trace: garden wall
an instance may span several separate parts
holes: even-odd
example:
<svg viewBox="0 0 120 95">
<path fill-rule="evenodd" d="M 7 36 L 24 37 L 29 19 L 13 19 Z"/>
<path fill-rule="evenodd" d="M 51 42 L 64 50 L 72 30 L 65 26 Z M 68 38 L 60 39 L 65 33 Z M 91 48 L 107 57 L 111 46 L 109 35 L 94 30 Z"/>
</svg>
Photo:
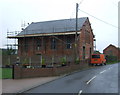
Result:
<svg viewBox="0 0 120 95">
<path fill-rule="evenodd" d="M 74 64 L 66 66 L 62 66 L 50 68 L 24 68 L 20 66 L 14 65 L 13 68 L 13 79 L 19 79 L 26 78 L 41 77 L 42 77 L 57 76 L 69 73 L 74 71 L 83 69 L 87 67 L 88 67 L 88 61 L 82 61 L 82 62 L 78 64 Z"/>
</svg>

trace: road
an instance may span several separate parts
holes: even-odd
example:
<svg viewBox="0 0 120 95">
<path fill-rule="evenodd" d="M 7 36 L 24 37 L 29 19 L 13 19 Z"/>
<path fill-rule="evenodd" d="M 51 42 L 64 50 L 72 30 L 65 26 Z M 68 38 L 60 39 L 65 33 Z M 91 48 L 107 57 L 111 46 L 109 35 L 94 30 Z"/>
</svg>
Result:
<svg viewBox="0 0 120 95">
<path fill-rule="evenodd" d="M 71 93 L 75 93 L 77 95 L 81 95 L 85 93 L 92 93 L 91 95 L 95 94 L 96 95 L 96 93 L 102 93 L 101 95 L 105 95 L 103 93 L 108 93 L 106 94 L 111 95 L 110 93 L 112 93 L 112 94 L 113 95 L 113 94 L 114 93 L 118 93 L 118 90 L 120 93 L 120 89 L 118 89 L 118 64 L 113 64 L 111 65 L 97 66 L 94 68 L 78 72 L 72 74 L 61 78 L 51 82 L 45 84 L 37 87 L 33 89 L 29 90 L 23 93 L 43 93 L 41 94 L 46 93 L 66 93 L 65 95 L 68 93 L 69 93 L 68 95 L 71 95 L 69 94 Z M 114 94 L 114 95 L 118 95 L 119 94 Z M 120 76 L 119 77 L 120 79 Z"/>
</svg>

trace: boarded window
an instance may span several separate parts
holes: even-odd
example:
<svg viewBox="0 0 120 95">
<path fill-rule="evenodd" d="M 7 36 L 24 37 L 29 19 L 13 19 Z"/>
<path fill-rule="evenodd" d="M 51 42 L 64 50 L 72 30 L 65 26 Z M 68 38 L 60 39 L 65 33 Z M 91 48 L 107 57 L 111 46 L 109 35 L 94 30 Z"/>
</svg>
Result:
<svg viewBox="0 0 120 95">
<path fill-rule="evenodd" d="M 53 38 L 51 40 L 51 49 L 56 49 L 56 40 L 57 39 Z"/>
<path fill-rule="evenodd" d="M 72 47 L 72 39 L 69 37 L 67 37 L 66 42 L 66 47 L 67 49 L 71 49 Z"/>
<path fill-rule="evenodd" d="M 36 40 L 36 50 L 40 50 L 41 48 L 41 40 L 42 39 L 38 38 Z"/>
</svg>

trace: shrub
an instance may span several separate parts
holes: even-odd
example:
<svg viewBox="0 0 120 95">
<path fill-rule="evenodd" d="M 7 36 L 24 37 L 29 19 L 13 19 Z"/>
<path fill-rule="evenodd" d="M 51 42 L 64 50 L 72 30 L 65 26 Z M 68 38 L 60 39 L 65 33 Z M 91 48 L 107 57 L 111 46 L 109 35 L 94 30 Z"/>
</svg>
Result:
<svg viewBox="0 0 120 95">
<path fill-rule="evenodd" d="M 46 67 L 45 60 L 43 57 L 41 61 L 42 67 L 43 68 L 45 68 Z"/>
<path fill-rule="evenodd" d="M 41 63 L 43 65 L 45 65 L 45 59 L 43 57 Z"/>
<path fill-rule="evenodd" d="M 117 62 L 118 61 L 117 56 L 107 55 L 106 58 L 106 62 Z"/>
<path fill-rule="evenodd" d="M 76 58 L 75 63 L 75 64 L 79 64 L 80 63 L 80 59 L 78 58 Z"/>
<path fill-rule="evenodd" d="M 66 57 L 65 57 L 61 58 L 62 67 L 63 66 L 65 66 L 67 62 Z"/>
</svg>

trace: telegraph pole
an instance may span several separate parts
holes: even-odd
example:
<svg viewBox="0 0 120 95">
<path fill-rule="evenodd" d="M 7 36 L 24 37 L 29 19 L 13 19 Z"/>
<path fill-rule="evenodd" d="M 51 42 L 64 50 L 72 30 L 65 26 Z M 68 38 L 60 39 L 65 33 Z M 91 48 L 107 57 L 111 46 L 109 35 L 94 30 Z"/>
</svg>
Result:
<svg viewBox="0 0 120 95">
<path fill-rule="evenodd" d="M 78 22 L 78 8 L 79 6 L 77 2 L 76 4 L 76 36 L 77 38 L 77 34 Z"/>
<path fill-rule="evenodd" d="M 79 5 L 80 4 L 76 3 L 76 28 L 75 41 L 75 61 L 78 55 L 77 54 L 77 37 L 78 25 L 78 9 Z"/>
</svg>

